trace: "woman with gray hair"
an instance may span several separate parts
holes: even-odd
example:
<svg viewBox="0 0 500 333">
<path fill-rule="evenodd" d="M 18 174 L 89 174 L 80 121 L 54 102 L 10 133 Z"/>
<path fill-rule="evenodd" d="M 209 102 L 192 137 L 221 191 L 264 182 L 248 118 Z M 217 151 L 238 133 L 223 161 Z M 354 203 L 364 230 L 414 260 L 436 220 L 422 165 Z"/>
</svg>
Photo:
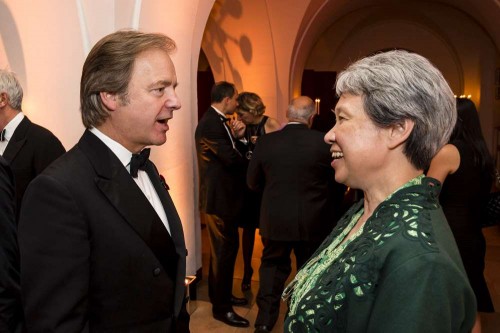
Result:
<svg viewBox="0 0 500 333">
<path fill-rule="evenodd" d="M 330 144 L 336 181 L 364 192 L 364 198 L 353 206 L 340 220 L 336 227 L 284 291 L 283 296 L 290 304 L 285 323 L 285 332 L 469 332 L 474 322 L 476 307 L 475 299 L 463 267 L 454 239 L 438 201 L 440 182 L 424 176 L 423 171 L 428 167 L 433 156 L 448 140 L 456 120 L 455 99 L 442 74 L 426 58 L 404 51 L 390 51 L 365 58 L 356 62 L 339 75 L 336 89 L 340 98 L 335 110 L 336 124 L 324 139 Z"/>
</svg>

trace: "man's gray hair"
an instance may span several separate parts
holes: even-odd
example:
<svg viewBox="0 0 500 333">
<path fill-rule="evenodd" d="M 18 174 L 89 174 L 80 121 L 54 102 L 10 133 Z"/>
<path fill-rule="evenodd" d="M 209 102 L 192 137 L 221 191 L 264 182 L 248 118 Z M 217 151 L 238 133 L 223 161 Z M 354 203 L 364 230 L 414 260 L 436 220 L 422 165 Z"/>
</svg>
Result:
<svg viewBox="0 0 500 333">
<path fill-rule="evenodd" d="M 298 121 L 307 124 L 311 116 L 315 111 L 315 105 L 313 101 L 309 97 L 305 96 L 300 96 L 293 99 L 288 106 L 287 119 L 290 121 Z"/>
<path fill-rule="evenodd" d="M 439 70 L 425 58 L 417 54 L 399 50 L 395 50 L 374 55 L 360 60 L 351 65 L 337 77 L 336 91 L 339 96 L 345 93 L 362 96 L 365 111 L 370 119 L 379 127 L 385 127 L 400 123 L 406 119 L 414 121 L 414 127 L 404 147 L 404 153 L 412 164 L 419 169 L 428 169 L 431 160 L 440 148 L 447 143 L 452 132 L 457 118 L 456 103 L 453 92 Z"/>
<path fill-rule="evenodd" d="M 21 111 L 22 106 L 23 94 L 23 90 L 16 76 L 13 72 L 6 70 L 0 68 L 0 93 L 6 93 L 9 97 L 9 104 L 13 109 Z"/>
</svg>

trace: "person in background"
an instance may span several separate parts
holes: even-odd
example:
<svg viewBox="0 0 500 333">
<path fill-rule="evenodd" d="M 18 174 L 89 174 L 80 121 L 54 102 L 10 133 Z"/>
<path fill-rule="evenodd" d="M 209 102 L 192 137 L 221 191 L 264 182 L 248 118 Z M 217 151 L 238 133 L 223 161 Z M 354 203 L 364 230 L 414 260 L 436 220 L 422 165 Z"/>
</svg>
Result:
<svg viewBox="0 0 500 333">
<path fill-rule="evenodd" d="M 279 130 L 281 126 L 277 120 L 264 115 L 266 108 L 260 96 L 252 92 L 241 92 L 238 97 L 238 107 L 236 111 L 239 120 L 243 122 L 246 126 L 244 137 L 247 145 L 245 155 L 248 160 L 251 159 L 256 142 L 259 137 L 265 134 Z M 255 239 L 255 232 L 259 222 L 261 195 L 262 194 L 248 189 L 245 194 L 244 204 L 239 221 L 239 225 L 243 228 L 242 239 L 242 249 L 244 268 L 244 272 L 241 287 L 242 291 L 250 290 L 253 271 L 251 263 Z"/>
<path fill-rule="evenodd" d="M 293 249 L 296 259 L 296 267 L 301 267 L 333 228 L 337 220 L 336 215 L 340 208 L 345 190 L 344 186 L 336 183 L 333 169 L 329 166 L 330 156 L 328 147 L 323 140 L 323 133 L 310 129 L 316 113 L 313 100 L 306 96 L 300 96 L 291 101 L 286 114 L 288 122 L 283 129 L 260 137 L 257 142 L 247 173 L 247 182 L 250 189 L 262 192 L 259 227 L 264 246 L 259 273 L 260 283 L 256 301 L 259 309 L 255 323 L 255 333 L 271 332 L 279 315 L 280 297 L 287 279 L 291 272 L 291 253 Z"/>
<path fill-rule="evenodd" d="M 324 137 L 329 146 L 336 180 L 364 192 L 364 198 L 349 209 L 331 233 L 283 292 L 283 299 L 287 300 L 289 306 L 284 325 L 284 332 L 404 332 L 409 333 L 434 332 L 469 333 L 475 321 L 476 304 L 474 294 L 470 286 L 454 239 L 438 200 L 440 185 L 435 179 L 425 177 L 423 171 L 428 168 L 432 158 L 448 141 L 456 120 L 455 100 L 452 91 L 438 69 L 422 56 L 401 50 L 394 50 L 367 57 L 352 64 L 337 77 L 336 91 L 340 98 L 335 108 L 336 124 Z"/>
<path fill-rule="evenodd" d="M 60 156 L 65 153 L 65 149 L 59 140 L 48 130 L 30 121 L 22 112 L 23 89 L 14 73 L 6 70 L 0 69 L 0 153 L 9 163 L 14 174 L 16 189 L 16 215 L 18 216 L 23 196 L 29 183 L 47 167 L 51 163 Z"/>
<path fill-rule="evenodd" d="M 21 333 L 23 328 L 23 313 L 21 301 L 20 281 L 19 272 L 19 254 L 17 240 L 17 229 L 15 208 L 16 202 L 15 197 L 14 176 L 8 165 L 8 162 L 0 156 L 0 332 L 11 333 Z"/>
<path fill-rule="evenodd" d="M 244 298 L 235 297 L 232 293 L 234 270 L 239 244 L 238 221 L 243 205 L 243 196 L 245 187 L 244 178 L 246 159 L 244 155 L 246 150 L 245 144 L 239 140 L 244 135 L 245 127 L 241 121 L 231 120 L 226 117 L 233 115 L 238 105 L 237 99 L 238 95 L 237 88 L 231 83 L 223 81 L 215 84 L 211 91 L 211 106 L 203 115 L 196 128 L 195 135 L 199 174 L 199 207 L 202 219 L 207 225 L 210 248 L 209 289 L 209 297 L 212 304 L 212 312 L 215 319 L 223 322 L 228 325 L 238 327 L 249 327 L 249 322 L 234 311 L 233 305 L 245 305 L 249 302 Z"/>
<path fill-rule="evenodd" d="M 80 90 L 80 105 L 83 123 L 86 129 L 78 143 L 68 152 L 43 171 L 28 187 L 21 210 L 18 233 L 21 262 L 21 285 L 27 332 L 189 332 L 189 319 L 185 301 L 186 249 L 181 222 L 166 186 L 153 163 L 148 159 L 149 153 L 147 146 L 164 144 L 172 114 L 182 106 L 176 92 L 177 80 L 174 65 L 169 55 L 177 48 L 172 39 L 162 34 L 123 30 L 105 36 L 92 48 L 83 65 Z"/>
<path fill-rule="evenodd" d="M 494 175 L 494 163 L 483 136 L 476 107 L 471 100 L 464 98 L 457 98 L 457 104 L 458 118 L 449 143 L 442 148 L 432 160 L 427 176 L 435 178 L 443 184 L 439 199 L 448 222 L 455 238 L 468 278 L 476 297 L 478 312 L 484 312 L 494 312 L 494 308 L 483 273 L 485 265 L 486 242 L 481 229 L 481 207 L 490 190 Z M 478 313 L 473 333 L 481 333 L 481 321 Z"/>
</svg>

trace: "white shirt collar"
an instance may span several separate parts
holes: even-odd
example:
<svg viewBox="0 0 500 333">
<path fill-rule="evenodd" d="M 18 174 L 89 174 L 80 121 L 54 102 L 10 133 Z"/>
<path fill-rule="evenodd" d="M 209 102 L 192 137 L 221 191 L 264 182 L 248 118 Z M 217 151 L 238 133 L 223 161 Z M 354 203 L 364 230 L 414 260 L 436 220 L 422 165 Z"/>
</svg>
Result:
<svg viewBox="0 0 500 333">
<path fill-rule="evenodd" d="M 123 165 L 129 170 L 129 165 L 131 160 L 132 154 L 131 152 L 119 143 L 109 137 L 94 127 L 88 130 L 95 135 L 114 153 L 118 158 Z"/>
<path fill-rule="evenodd" d="M 212 105 L 211 107 L 221 116 L 225 118 L 227 118 L 225 114 L 222 113 L 222 112 Z"/>
<path fill-rule="evenodd" d="M 18 126 L 25 116 L 24 115 L 22 112 L 19 112 L 5 127 L 5 137 L 6 141 L 10 141 L 11 138 L 14 132 L 17 128 Z"/>
</svg>

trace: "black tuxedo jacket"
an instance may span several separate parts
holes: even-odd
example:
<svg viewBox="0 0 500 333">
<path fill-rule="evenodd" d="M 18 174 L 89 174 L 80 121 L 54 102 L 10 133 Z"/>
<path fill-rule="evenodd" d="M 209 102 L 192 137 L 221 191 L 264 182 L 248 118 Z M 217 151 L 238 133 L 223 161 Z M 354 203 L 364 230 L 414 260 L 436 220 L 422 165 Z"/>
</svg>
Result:
<svg viewBox="0 0 500 333">
<path fill-rule="evenodd" d="M 249 187 L 254 190 L 263 190 L 259 225 L 261 235 L 266 238 L 278 241 L 320 241 L 328 235 L 337 222 L 337 213 L 340 209 L 345 187 L 335 182 L 334 177 L 334 171 L 330 164 L 331 158 L 329 147 L 323 140 L 324 134 L 310 129 L 304 124 L 288 124 L 282 130 L 259 137 L 247 172 L 247 182 Z"/>
<path fill-rule="evenodd" d="M 175 323 L 187 326 L 188 317 L 184 306 L 186 251 L 181 223 L 173 203 L 153 164 L 148 162 L 146 170 L 163 204 L 171 230 L 171 237 L 149 202 L 121 162 L 107 146 L 87 130 L 77 145 L 51 165 L 31 183 L 26 192 L 20 216 L 18 236 L 21 258 L 21 284 L 28 332 L 185 332 Z"/>
<path fill-rule="evenodd" d="M 59 140 L 48 130 L 38 125 L 33 123 L 25 116 L 14 132 L 4 152 L 3 157 L 9 162 L 15 178 L 17 208 L 19 211 L 22 198 L 29 183 L 51 163 L 60 156 L 65 153 L 65 149 Z"/>
<path fill-rule="evenodd" d="M 235 218 L 241 212 L 245 185 L 245 175 L 246 159 L 244 155 L 246 148 L 244 144 L 235 139 L 236 149 L 232 146 L 231 140 L 220 116 L 211 106 L 204 114 L 200 120 L 195 132 L 195 137 L 198 161 L 199 175 L 199 208 L 201 212 L 231 219 Z"/>
<path fill-rule="evenodd" d="M 23 321 L 19 275 L 19 257 L 16 232 L 15 199 L 14 192 L 14 181 L 12 172 L 8 166 L 7 161 L 0 156 L 0 332 L 13 332 L 17 333 L 21 331 Z"/>
</svg>

